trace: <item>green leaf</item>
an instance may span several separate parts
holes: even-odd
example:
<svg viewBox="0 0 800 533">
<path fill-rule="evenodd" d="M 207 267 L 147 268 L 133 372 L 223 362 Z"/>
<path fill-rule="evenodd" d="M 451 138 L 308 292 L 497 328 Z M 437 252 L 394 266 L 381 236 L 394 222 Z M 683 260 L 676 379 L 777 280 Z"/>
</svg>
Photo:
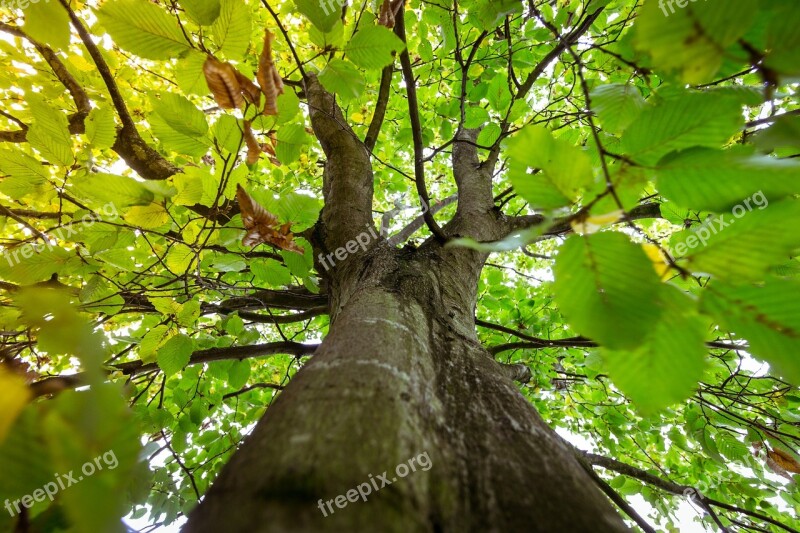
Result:
<svg viewBox="0 0 800 533">
<path fill-rule="evenodd" d="M 179 372 L 189 363 L 192 354 L 194 350 L 194 343 L 191 338 L 183 334 L 179 334 L 172 337 L 158 350 L 157 361 L 158 365 L 168 377 Z"/>
<path fill-rule="evenodd" d="M 228 370 L 228 384 L 235 389 L 241 389 L 247 382 L 250 376 L 251 370 L 250 361 L 246 360 L 235 361 Z"/>
<path fill-rule="evenodd" d="M 38 245 L 24 244 L 6 252 L 4 256 L 5 261 L 0 261 L 0 276 L 18 284 L 27 285 L 48 280 L 53 274 L 64 271 L 70 267 L 74 267 L 79 260 L 75 255 L 53 245 Z"/>
<path fill-rule="evenodd" d="M 306 261 L 306 256 L 296 253 L 282 250 L 280 253 L 286 265 L 294 276 L 301 278 L 307 277 L 310 273 L 311 265 L 309 261 Z"/>
<path fill-rule="evenodd" d="M 319 75 L 319 80 L 326 89 L 346 101 L 348 101 L 359 98 L 365 89 L 365 81 L 358 69 L 351 62 L 335 58 L 334 57 L 326 66 Z"/>
<path fill-rule="evenodd" d="M 303 146 L 309 143 L 309 138 L 303 126 L 298 124 L 288 124 L 279 129 L 276 136 L 278 142 L 276 146 L 276 155 L 280 162 L 287 165 L 299 159 Z"/>
<path fill-rule="evenodd" d="M 170 221 L 169 215 L 163 205 L 154 202 L 145 206 L 134 206 L 128 209 L 123 216 L 124 220 L 134 226 L 145 229 L 159 229 Z"/>
<path fill-rule="evenodd" d="M 800 201 L 787 200 L 768 206 L 766 201 L 759 202 L 760 208 L 756 209 L 754 201 L 750 211 L 742 205 L 733 210 L 733 214 L 723 215 L 710 219 L 696 229 L 682 232 L 673 237 L 671 244 L 677 257 L 687 256 L 679 263 L 693 272 L 710 274 L 717 278 L 732 281 L 755 281 L 761 279 L 771 267 L 784 263 L 794 250 L 800 247 L 800 233 L 786 229 L 800 227 Z"/>
<path fill-rule="evenodd" d="M 205 54 L 195 51 L 191 51 L 184 59 L 178 62 L 175 68 L 175 79 L 178 86 L 185 95 L 198 95 L 202 96 L 210 94 L 203 70 L 203 65 L 207 57 Z"/>
<path fill-rule="evenodd" d="M 766 47 L 768 51 L 765 64 L 783 74 L 794 76 L 800 74 L 800 53 L 800 35 L 798 35 L 797 28 L 800 23 L 800 9 L 795 2 L 775 2 L 769 1 L 769 5 L 773 11 L 768 27 L 768 42 Z"/>
<path fill-rule="evenodd" d="M 555 279 L 554 288 L 556 303 L 577 332 L 590 338 L 611 349 L 634 349 L 644 342 L 661 313 L 658 297 L 661 285 L 652 264 L 641 247 L 634 244 L 622 233 L 600 233 L 595 235 L 569 237 L 559 251 L 554 268 Z"/>
<path fill-rule="evenodd" d="M 758 17 L 760 0 L 728 0 L 724 3 L 716 2 L 697 2 L 689 6 L 689 10 L 692 17 L 702 28 L 705 34 L 722 49 L 726 48 L 739 40 L 753 24 Z"/>
<path fill-rule="evenodd" d="M 309 40 L 320 49 L 331 47 L 339 49 L 344 45 L 345 34 L 344 36 L 344 26 L 342 23 L 341 19 L 337 19 L 331 30 L 327 32 L 323 32 L 315 26 L 310 27 L 308 32 Z"/>
<path fill-rule="evenodd" d="M 220 0 L 180 0 L 180 4 L 185 10 L 187 15 L 198 24 L 207 26 L 212 24 L 220 14 Z"/>
<path fill-rule="evenodd" d="M 509 142 L 507 151 L 509 158 L 509 178 L 516 192 L 534 207 L 545 208 L 554 208 L 568 205 L 576 200 L 581 189 L 590 185 L 593 181 L 593 172 L 588 156 L 579 148 L 566 141 L 554 138 L 550 132 L 541 126 L 527 126 Z M 528 169 L 539 169 L 540 173 L 532 174 Z"/>
<path fill-rule="evenodd" d="M 199 138 L 205 134 L 208 130 L 208 125 L 204 113 L 188 100 L 184 97 L 173 93 L 161 93 L 159 98 L 153 97 L 151 99 L 154 110 L 164 121 L 171 128 L 190 137 Z"/>
<path fill-rule="evenodd" d="M 707 456 L 722 464 L 727 463 L 720 454 L 715 441 L 712 436 L 711 431 L 708 425 L 704 425 L 693 432 L 694 438 L 700 443 L 701 447 Z"/>
<path fill-rule="evenodd" d="M 156 60 L 173 58 L 190 50 L 190 46 L 179 26 L 176 19 L 155 4 L 138 0 L 108 0 L 97 12 L 98 19 L 118 45 L 124 49 L 143 58 Z"/>
<path fill-rule="evenodd" d="M 145 205 L 153 201 L 154 197 L 153 193 L 137 181 L 132 178 L 101 173 L 93 173 L 75 180 L 75 189 L 82 197 L 89 198 L 104 204 L 111 202 L 115 205 L 120 206 Z"/>
<path fill-rule="evenodd" d="M 706 149 L 693 149 L 666 160 L 657 170 L 659 192 L 668 199 L 684 207 L 703 211 L 727 212 L 742 201 L 759 193 L 764 200 L 777 200 L 800 193 L 800 163 L 789 159 L 780 160 L 775 158 L 752 154 L 738 150 L 723 151 Z"/>
<path fill-rule="evenodd" d="M 714 282 L 704 290 L 700 308 L 715 318 L 721 324 L 739 338 L 746 339 L 750 347 L 748 351 L 757 357 L 769 362 L 776 372 L 795 384 L 800 384 L 800 361 L 797 356 L 800 351 L 800 305 L 796 296 L 800 293 L 800 282 L 785 280 L 769 280 L 757 285 L 737 285 L 721 282 Z"/>
<path fill-rule="evenodd" d="M 0 173 L 10 177 L 19 178 L 27 182 L 32 186 L 39 186 L 46 183 L 50 175 L 46 166 L 29 155 L 16 149 L 0 149 Z M 1 183 L 4 183 L 9 178 L 5 178 Z"/>
<path fill-rule="evenodd" d="M 476 27 L 480 29 L 490 31 L 496 28 L 505 17 L 522 10 L 522 4 L 517 0 L 500 0 L 491 2 L 477 2 L 469 11 L 469 16 L 477 21 Z"/>
<path fill-rule="evenodd" d="M 165 149 L 197 158 L 201 157 L 207 153 L 211 143 L 209 139 L 204 136 L 200 137 L 193 134 L 189 134 L 175 129 L 160 115 L 154 113 L 149 119 L 154 136 L 160 140 L 163 144 Z"/>
<path fill-rule="evenodd" d="M 65 113 L 50 107 L 40 95 L 29 95 L 28 98 L 33 119 L 33 123 L 27 133 L 27 139 L 31 146 L 41 152 L 44 157 L 48 159 L 50 163 L 66 166 L 70 165 L 74 160 L 72 152 L 72 140 L 68 128 L 68 122 Z"/>
<path fill-rule="evenodd" d="M 747 446 L 729 433 L 722 431 L 717 442 L 719 451 L 728 459 L 735 462 L 740 462 L 750 457 L 750 453 Z"/>
<path fill-rule="evenodd" d="M 482 146 L 493 146 L 499 137 L 501 133 L 501 129 L 499 125 L 494 123 L 490 123 L 485 126 L 481 131 L 477 139 L 477 143 Z"/>
<path fill-rule="evenodd" d="M 181 274 L 186 273 L 192 265 L 196 258 L 196 254 L 190 247 L 183 245 L 176 245 L 171 248 L 167 255 L 165 263 L 167 267 L 171 272 Z"/>
<path fill-rule="evenodd" d="M 368 26 L 358 31 L 352 38 L 345 48 L 346 56 L 357 66 L 362 68 L 378 70 L 393 62 L 395 53 L 402 51 L 405 47 L 402 41 L 390 30 L 383 26 Z"/>
<path fill-rule="evenodd" d="M 591 93 L 592 111 L 597 115 L 605 131 L 612 133 L 619 134 L 637 118 L 646 105 L 641 93 L 635 86 L 628 84 L 612 84 L 596 87 Z"/>
<path fill-rule="evenodd" d="M 685 92 L 676 96 L 672 96 L 654 106 L 645 108 L 634 122 L 626 129 L 622 139 L 623 152 L 636 161 L 646 165 L 651 165 L 657 162 L 665 155 L 671 152 L 697 146 L 720 147 L 742 128 L 744 121 L 740 104 L 734 99 L 721 97 L 711 94 L 692 92 Z"/>
<path fill-rule="evenodd" d="M 24 494 L 29 494 L 46 483 L 52 480 L 54 467 L 42 433 L 41 411 L 32 406 L 23 410 L 6 438 L 0 442 L 0 467 L 4 473 L 0 478 L 0 498 L 18 498 Z"/>
<path fill-rule="evenodd" d="M 200 316 L 200 302 L 196 300 L 189 300 L 189 301 L 181 305 L 179 310 L 175 317 L 180 325 L 188 327 L 194 324 Z"/>
<path fill-rule="evenodd" d="M 633 351 L 603 350 L 602 354 L 612 381 L 629 397 L 643 414 L 652 414 L 684 400 L 692 394 L 703 374 L 706 350 L 704 343 L 706 327 L 695 311 L 695 303 L 676 288 L 664 285 L 659 298 L 664 307 L 661 319 L 652 324 L 643 344 Z"/>
<path fill-rule="evenodd" d="M 238 119 L 231 115 L 222 115 L 218 119 L 214 129 L 214 135 L 219 146 L 232 154 L 238 153 L 241 149 L 243 145 L 243 129 Z"/>
<path fill-rule="evenodd" d="M 723 63 L 726 47 L 737 40 L 754 21 L 758 3 L 752 0 L 733 0 L 729 2 L 696 3 L 688 7 L 675 6 L 673 2 L 666 2 L 659 0 L 647 0 L 640 10 L 634 26 L 634 43 L 637 49 L 650 55 L 657 70 L 666 74 L 678 76 L 685 83 L 700 84 L 711 80 Z"/>
<path fill-rule="evenodd" d="M 241 60 L 248 48 L 250 39 L 251 27 L 250 23 L 251 17 L 249 10 L 243 0 L 220 0 L 220 13 L 212 27 L 212 32 L 215 42 L 229 59 Z"/>
<path fill-rule="evenodd" d="M 274 261 L 269 260 L 265 261 L 252 261 L 250 267 L 251 271 L 255 277 L 256 281 L 262 282 L 271 287 L 284 287 L 290 285 L 292 281 L 291 273 L 287 268 Z"/>
<path fill-rule="evenodd" d="M 87 140 L 93 148 L 102 149 L 110 148 L 114 143 L 116 136 L 116 130 L 113 109 L 107 105 L 102 105 L 91 110 L 85 122 L 85 132 Z"/>
<path fill-rule="evenodd" d="M 800 116 L 793 115 L 779 117 L 767 128 L 756 133 L 752 138 L 753 144 L 766 152 L 771 152 L 780 148 L 791 148 L 795 149 L 800 148 Z"/>
<path fill-rule="evenodd" d="M 342 5 L 339 0 L 295 0 L 295 4 L 298 11 L 309 19 L 314 26 L 324 33 L 330 32 L 336 23 L 341 17 L 342 13 L 341 9 Z"/>
<path fill-rule="evenodd" d="M 24 10 L 25 18 L 24 30 L 27 34 L 35 40 L 50 47 L 54 50 L 65 50 L 69 48 L 70 38 L 70 23 L 68 13 L 59 2 L 52 0 L 40 0 L 32 3 Z"/>
<path fill-rule="evenodd" d="M 278 96 L 277 101 L 278 114 L 277 117 L 277 124 L 284 124 L 295 118 L 300 113 L 300 101 L 299 99 L 293 90 L 287 88 L 284 93 Z"/>
</svg>

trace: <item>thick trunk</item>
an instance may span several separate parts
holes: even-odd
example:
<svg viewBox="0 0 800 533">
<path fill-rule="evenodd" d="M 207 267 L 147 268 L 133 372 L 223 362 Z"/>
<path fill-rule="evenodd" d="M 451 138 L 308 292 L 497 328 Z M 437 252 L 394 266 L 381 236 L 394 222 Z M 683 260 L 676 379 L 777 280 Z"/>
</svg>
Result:
<svg viewBox="0 0 800 533">
<path fill-rule="evenodd" d="M 471 251 L 443 249 L 434 244 L 415 251 L 394 251 L 380 244 L 352 264 L 345 263 L 332 290 L 332 326 L 316 355 L 282 393 L 220 475 L 191 517 L 184 532 L 276 532 L 551 531 L 623 531 L 627 528 L 560 439 L 548 427 L 476 339 L 473 318 L 477 280 L 484 257 Z M 372 493 L 339 509 L 334 498 L 360 486 L 365 493 L 367 483 Z M 416 471 L 394 482 L 396 467 L 424 454 L 430 459 L 415 460 Z M 390 486 L 377 478 L 385 472 Z"/>
</svg>

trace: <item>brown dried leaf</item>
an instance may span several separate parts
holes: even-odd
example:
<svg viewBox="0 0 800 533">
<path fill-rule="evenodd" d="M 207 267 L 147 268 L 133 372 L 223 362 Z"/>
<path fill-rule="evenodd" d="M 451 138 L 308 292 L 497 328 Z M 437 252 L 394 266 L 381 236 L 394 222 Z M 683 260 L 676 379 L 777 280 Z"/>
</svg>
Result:
<svg viewBox="0 0 800 533">
<path fill-rule="evenodd" d="M 781 468 L 787 472 L 791 472 L 796 474 L 800 474 L 800 464 L 795 458 L 785 451 L 775 448 L 775 449 L 768 451 L 768 457 L 778 464 Z"/>
<path fill-rule="evenodd" d="M 237 185 L 237 200 L 239 204 L 246 233 L 242 241 L 245 246 L 255 246 L 261 243 L 267 243 L 285 250 L 303 254 L 304 250 L 294 242 L 294 237 L 290 230 L 291 222 L 281 225 L 276 217 L 261 206 L 239 185 Z"/>
<path fill-rule="evenodd" d="M 264 107 L 263 114 L 268 115 L 277 115 L 277 97 L 284 92 L 283 82 L 272 59 L 272 42 L 275 36 L 270 32 L 265 29 L 264 47 L 259 59 L 259 65 L 257 75 L 257 79 L 262 91 L 266 98 Z"/>
<path fill-rule="evenodd" d="M 388 0 L 384 0 L 380 10 L 378 24 L 382 25 L 390 29 L 394 27 L 398 14 L 403 3 L 403 0 L 396 0 L 392 1 Z"/>
<path fill-rule="evenodd" d="M 248 149 L 246 161 L 247 165 L 253 165 L 258 161 L 263 150 L 260 144 L 256 138 L 252 130 L 250 121 L 244 121 L 244 139 Z M 237 191 L 237 197 L 238 195 L 238 189 Z"/>
<path fill-rule="evenodd" d="M 261 92 L 259 87 L 240 72 L 235 70 L 237 80 L 242 90 L 243 95 L 246 100 L 252 104 L 260 107 L 261 99 Z"/>
<path fill-rule="evenodd" d="M 244 102 L 244 98 L 242 94 L 242 89 L 238 80 L 238 73 L 234 67 L 228 63 L 224 63 L 210 56 L 206 60 L 203 66 L 203 71 L 209 88 L 215 100 L 220 107 L 224 109 L 240 108 Z"/>
</svg>

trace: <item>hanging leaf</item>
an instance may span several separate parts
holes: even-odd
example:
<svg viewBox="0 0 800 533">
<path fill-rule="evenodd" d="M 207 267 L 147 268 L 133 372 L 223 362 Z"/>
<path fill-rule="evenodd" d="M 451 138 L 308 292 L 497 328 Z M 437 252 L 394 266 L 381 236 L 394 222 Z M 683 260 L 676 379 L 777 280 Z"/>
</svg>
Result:
<svg viewBox="0 0 800 533">
<path fill-rule="evenodd" d="M 628 237 L 619 233 L 605 232 L 586 236 L 574 235 L 568 238 L 558 254 L 554 268 L 555 280 L 554 288 L 556 301 L 570 323 L 577 331 L 611 349 L 632 350 L 643 344 L 663 311 L 659 301 L 660 281 L 647 256 L 641 247 L 631 242 Z"/>
<path fill-rule="evenodd" d="M 720 282 L 713 283 L 704 291 L 700 306 L 701 310 L 716 319 L 721 326 L 734 333 L 738 338 L 747 340 L 749 347 L 748 352 L 770 363 L 776 373 L 785 376 L 787 380 L 795 384 L 800 383 L 800 362 L 797 357 L 800 347 L 800 309 L 797 305 L 797 295 L 800 290 L 800 283 L 788 280 L 770 280 L 765 283 L 750 285 L 737 285 Z"/>
<path fill-rule="evenodd" d="M 549 130 L 541 126 L 527 126 L 508 143 L 509 165 L 509 177 L 515 191 L 533 206 L 545 208 L 554 208 L 568 205 L 576 199 L 582 189 L 591 185 L 594 179 L 590 159 L 582 149 L 563 139 L 555 139 Z"/>
<path fill-rule="evenodd" d="M 248 165 L 253 165 L 258 161 L 263 150 L 253 133 L 250 121 L 244 121 L 244 138 L 248 149 L 246 161 Z"/>
<path fill-rule="evenodd" d="M 767 451 L 768 456 L 782 469 L 787 472 L 798 474 L 800 474 L 800 464 L 793 456 L 786 452 L 777 448 Z"/>
<path fill-rule="evenodd" d="M 241 88 L 245 100 L 258 107 L 261 101 L 261 92 L 258 86 L 243 74 L 236 69 L 235 73 L 237 80 Z"/>
<path fill-rule="evenodd" d="M 378 24 L 390 29 L 394 27 L 396 19 L 400 10 L 403 5 L 403 0 L 384 0 L 380 10 Z"/>
<path fill-rule="evenodd" d="M 283 82 L 272 59 L 272 42 L 275 36 L 270 32 L 265 29 L 264 47 L 259 58 L 259 65 L 257 75 L 257 79 L 262 91 L 266 98 L 263 114 L 268 115 L 278 115 L 277 100 L 278 96 L 284 93 L 284 87 Z"/>
<path fill-rule="evenodd" d="M 242 59 L 248 48 L 251 31 L 251 16 L 248 8 L 243 0 L 221 0 L 219 15 L 211 28 L 214 39 L 226 58 L 238 61 Z"/>
<path fill-rule="evenodd" d="M 252 198 L 241 186 L 237 184 L 237 200 L 240 206 L 243 224 L 247 232 L 243 238 L 242 243 L 246 246 L 255 246 L 261 243 L 271 244 L 285 250 L 303 254 L 304 250 L 296 244 L 290 231 L 291 223 L 280 225 L 277 217 L 265 209 Z"/>
<path fill-rule="evenodd" d="M 366 83 L 363 77 L 353 63 L 336 58 L 333 58 L 319 75 L 319 80 L 326 89 L 334 93 L 344 101 L 348 101 L 360 97 L 364 91 Z"/>
<path fill-rule="evenodd" d="M 244 99 L 242 89 L 239 83 L 236 70 L 233 66 L 228 63 L 224 63 L 210 56 L 206 60 L 203 66 L 203 71 L 209 88 L 215 100 L 220 107 L 224 109 L 230 109 L 243 107 Z"/>
<path fill-rule="evenodd" d="M 29 95 L 30 108 L 34 121 L 27 133 L 27 139 L 31 146 L 39 151 L 51 163 L 66 166 L 73 162 L 72 143 L 66 115 L 59 110 L 55 109 L 42 97 L 38 95 Z"/>
<path fill-rule="evenodd" d="M 112 0 L 103 4 L 97 14 L 100 22 L 119 46 L 128 51 L 146 59 L 168 59 L 189 51 L 191 48 L 176 20 L 164 10 L 156 4 L 139 0 Z"/>
<path fill-rule="evenodd" d="M 404 44 L 393 32 L 382 26 L 368 26 L 358 31 L 346 46 L 345 51 L 349 59 L 356 65 L 365 69 L 380 69 L 392 63 L 394 54 L 404 49 Z"/>
<path fill-rule="evenodd" d="M 219 0 L 180 0 L 180 4 L 185 10 L 188 16 L 197 23 L 203 25 L 212 25 L 220 14 L 220 4 Z"/>
</svg>

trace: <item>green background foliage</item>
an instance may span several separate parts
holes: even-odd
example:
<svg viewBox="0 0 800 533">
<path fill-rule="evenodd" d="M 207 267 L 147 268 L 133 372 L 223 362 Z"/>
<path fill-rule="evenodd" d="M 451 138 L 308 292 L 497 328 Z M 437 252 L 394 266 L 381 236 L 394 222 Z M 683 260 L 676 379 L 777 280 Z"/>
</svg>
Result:
<svg viewBox="0 0 800 533">
<path fill-rule="evenodd" d="M 297 60 L 336 96 L 356 134 L 363 140 L 378 102 L 381 73 L 406 48 L 416 76 L 431 198 L 444 199 L 456 193 L 447 149 L 458 128 L 479 128 L 480 157 L 497 153 L 504 163 L 493 180 L 499 206 L 508 216 L 538 214 L 544 222 L 498 243 L 452 242 L 495 251 L 479 281 L 479 338 L 501 362 L 527 364 L 534 377 L 520 389 L 551 425 L 590 449 L 682 485 L 701 486 L 708 497 L 735 506 L 739 511 L 717 511 L 725 525 L 744 531 L 735 521 L 777 531 L 769 519 L 799 529 L 800 493 L 767 467 L 762 453 L 746 469 L 730 467 L 754 456 L 756 443 L 797 456 L 800 446 L 800 263 L 800 187 L 798 79 L 800 72 L 800 7 L 795 0 L 708 0 L 666 12 L 657 1 L 609 0 L 410 2 L 402 9 L 408 42 L 376 23 L 381 2 L 369 1 L 326 15 L 315 1 L 206 0 L 72 2 L 72 9 L 98 42 L 97 49 L 141 138 L 181 171 L 164 180 L 141 179 L 114 151 L 125 120 L 94 57 L 60 2 L 54 0 L 12 12 L 1 11 L 0 128 L 0 194 L 2 237 L 0 325 L 5 363 L 24 364 L 36 380 L 79 373 L 83 387 L 31 402 L 19 414 L 7 413 L 14 425 L 0 445 L 0 500 L 15 499 L 108 450 L 117 452 L 119 468 L 97 474 L 31 510 L 34 524 L 47 532 L 67 523 L 77 531 L 113 531 L 123 515 L 169 525 L 192 508 L 260 415 L 328 330 L 320 281 L 304 231 L 313 227 L 322 206 L 321 149 L 311 131 Z M 374 220 L 391 211 L 386 229 L 394 234 L 420 213 L 413 180 L 412 130 L 401 76 L 395 67 L 380 137 L 372 152 L 375 175 Z M 276 115 L 255 117 L 253 107 L 227 112 L 216 107 L 201 70 L 207 54 L 232 63 L 249 79 L 257 72 L 265 27 L 275 33 L 274 59 L 287 84 Z M 242 222 L 233 205 L 239 183 L 297 235 L 305 255 L 241 245 Z M 612 486 L 624 496 L 637 495 L 653 507 L 652 521 L 672 531 L 679 499 L 635 477 L 604 471 Z M 276 159 L 244 164 L 243 120 L 250 119 L 262 143 L 274 134 Z M 272 290 L 305 295 L 315 306 L 268 307 Z M 760 192 L 769 205 L 734 210 Z M 637 210 L 655 202 L 657 217 L 635 217 Z M 691 245 L 703 228 L 715 228 L 705 244 Z M 709 514 L 696 518 L 712 531 L 715 522 Z M 0 511 L 0 530 L 10 527 L 9 517 Z M 446 207 L 436 217 L 446 221 L 455 207 Z"/>
</svg>

